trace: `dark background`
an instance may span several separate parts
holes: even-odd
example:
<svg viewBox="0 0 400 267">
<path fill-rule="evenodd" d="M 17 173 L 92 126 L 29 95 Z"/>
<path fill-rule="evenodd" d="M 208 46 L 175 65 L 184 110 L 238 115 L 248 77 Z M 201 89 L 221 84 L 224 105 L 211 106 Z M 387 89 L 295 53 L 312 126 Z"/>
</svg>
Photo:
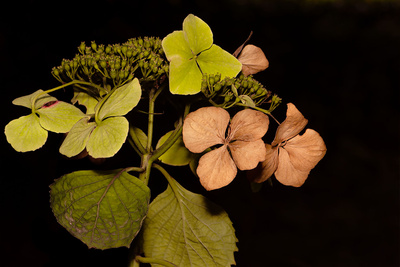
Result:
<svg viewBox="0 0 400 267">
<path fill-rule="evenodd" d="M 185 186 L 192 186 L 193 191 L 204 194 L 225 209 L 234 223 L 238 239 L 239 253 L 235 253 L 237 266 L 399 266 L 399 170 L 400 2 L 358 1 L 269 1 L 255 0 L 217 1 L 213 0 L 125 1 L 108 0 L 93 3 L 64 1 L 15 1 L 3 6 L 0 27 L 1 128 L 13 119 L 27 114 L 25 109 L 10 104 L 13 99 L 40 89 L 48 89 L 59 85 L 50 73 L 52 67 L 60 64 L 62 58 L 73 58 L 80 41 L 106 43 L 123 42 L 132 37 L 143 36 L 165 36 L 172 31 L 181 29 L 183 19 L 191 12 L 210 24 L 214 34 L 214 42 L 232 53 L 247 37 L 250 31 L 255 31 L 251 43 L 262 48 L 270 62 L 270 68 L 254 77 L 283 99 L 284 103 L 293 102 L 309 121 L 308 127 L 317 130 L 325 140 L 328 150 L 324 158 L 311 173 L 305 184 L 300 188 L 285 187 L 273 179 L 273 187 L 265 186 L 258 194 L 251 193 L 245 178 L 239 175 L 227 188 L 206 193 L 191 176 L 176 178 Z M 67 160 L 57 153 L 62 136 L 50 134 L 46 145 L 38 151 L 18 154 L 7 144 L 4 134 L 1 138 L 0 219 L 0 266 L 126 266 L 128 250 L 124 248 L 105 251 L 90 250 L 58 225 L 49 207 L 49 186 L 55 178 L 75 170 L 93 168 L 115 168 L 129 166 L 129 148 L 124 148 L 118 155 L 101 166 L 94 165 L 87 160 L 75 161 Z M 285 103 L 275 112 L 279 120 L 283 121 L 286 109 Z M 156 187 L 153 193 L 164 190 Z"/>
</svg>

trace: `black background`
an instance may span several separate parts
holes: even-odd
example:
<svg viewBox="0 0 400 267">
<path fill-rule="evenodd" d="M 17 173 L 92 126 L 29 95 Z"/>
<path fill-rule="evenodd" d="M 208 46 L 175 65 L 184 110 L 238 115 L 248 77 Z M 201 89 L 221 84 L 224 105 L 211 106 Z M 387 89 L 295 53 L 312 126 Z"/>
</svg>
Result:
<svg viewBox="0 0 400 267">
<path fill-rule="evenodd" d="M 367 1 L 333 1 L 327 4 L 310 1 L 272 1 L 252 0 L 220 1 L 208 0 L 188 1 L 180 0 L 158 1 L 101 1 L 95 3 L 66 1 L 16 1 L 3 6 L 0 26 L 1 128 L 13 119 L 27 114 L 25 109 L 10 104 L 13 99 L 40 89 L 49 89 L 59 84 L 50 74 L 51 67 L 59 65 L 62 58 L 73 58 L 80 41 L 106 43 L 123 42 L 132 37 L 143 36 L 165 36 L 172 31 L 181 29 L 183 19 L 190 13 L 197 15 L 209 24 L 214 34 L 214 42 L 232 53 L 247 37 L 250 31 L 255 31 L 251 43 L 262 48 L 270 62 L 270 68 L 254 77 L 283 99 L 284 103 L 293 102 L 309 121 L 308 127 L 317 130 L 325 140 L 328 150 L 326 156 L 312 172 L 302 188 L 285 187 L 273 179 L 273 187 L 265 186 L 258 194 L 252 194 L 245 178 L 239 175 L 229 187 L 206 193 L 191 176 L 176 176 L 179 182 L 196 192 L 204 194 L 225 209 L 233 221 L 239 241 L 239 253 L 235 253 L 237 266 L 399 266 L 399 125 L 400 51 L 400 5 L 372 3 Z M 123 148 L 116 158 L 111 159 L 101 166 L 94 165 L 87 160 L 70 161 L 57 154 L 62 136 L 50 134 L 46 145 L 38 151 L 18 154 L 7 144 L 4 134 L 1 138 L 0 220 L 1 266 L 126 266 L 128 250 L 124 248 L 105 251 L 90 250 L 58 225 L 49 207 L 49 186 L 55 178 L 75 170 L 91 168 L 113 168 L 130 166 L 130 148 Z M 165 189 L 165 181 L 153 179 L 153 195 Z M 286 109 L 284 104 L 275 112 L 279 120 L 283 121 Z"/>
</svg>

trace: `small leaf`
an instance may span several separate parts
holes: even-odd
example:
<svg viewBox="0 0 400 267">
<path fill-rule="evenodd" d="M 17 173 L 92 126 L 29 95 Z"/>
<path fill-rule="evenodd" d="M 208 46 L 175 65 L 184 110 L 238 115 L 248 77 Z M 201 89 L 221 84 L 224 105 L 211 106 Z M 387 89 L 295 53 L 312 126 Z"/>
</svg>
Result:
<svg viewBox="0 0 400 267">
<path fill-rule="evenodd" d="M 179 266 L 228 266 L 235 264 L 234 253 L 237 249 L 236 244 L 237 241 L 232 223 L 225 211 L 201 195 L 190 192 L 184 188 L 172 178 L 169 178 L 169 187 L 150 204 L 148 215 L 144 222 L 143 231 L 144 242 L 143 249 L 146 256 L 168 261 Z"/>
<path fill-rule="evenodd" d="M 143 148 L 145 148 L 147 145 L 147 135 L 139 128 L 131 126 L 129 130 L 131 135 L 136 135 L 139 141 Z"/>
<path fill-rule="evenodd" d="M 128 134 L 129 128 L 129 124 L 127 119 L 123 117 L 112 117 L 103 121 L 98 125 L 96 127 L 91 134 L 89 139 L 87 142 L 86 148 L 90 156 L 94 158 L 108 158 L 114 156 L 120 149 L 125 141 Z"/>
<path fill-rule="evenodd" d="M 43 146 L 47 140 L 48 134 L 46 130 L 42 128 L 39 122 L 37 115 L 32 113 L 31 115 L 23 116 L 8 123 L 5 128 L 5 133 L 7 140 L 12 146 L 16 151 L 22 152 L 33 151 Z"/>
<path fill-rule="evenodd" d="M 67 174 L 57 180 L 50 186 L 51 204 L 51 208 L 59 223 L 68 230 L 71 234 L 79 239 L 90 248 L 106 249 L 124 246 L 128 248 L 140 229 L 143 221 L 147 213 L 150 197 L 150 189 L 140 180 L 124 171 L 123 169 L 109 171 L 79 171 Z"/>
<path fill-rule="evenodd" d="M 58 101 L 48 107 L 44 106 L 36 111 L 40 118 L 40 123 L 46 130 L 58 133 L 64 133 L 70 131 L 73 125 L 85 116 L 83 112 L 76 107 L 63 101 Z"/>
<path fill-rule="evenodd" d="M 189 164 L 189 162 L 193 159 L 193 155 L 185 146 L 182 139 L 181 135 L 172 146 L 161 156 L 159 158 L 160 161 L 166 164 L 174 166 L 183 166 Z M 167 141 L 167 140 L 171 135 L 174 131 L 170 131 L 160 138 L 156 146 L 156 150 L 158 148 Z"/>
<path fill-rule="evenodd" d="M 135 78 L 130 82 L 116 89 L 111 94 L 105 101 L 104 103 L 100 102 L 99 103 L 100 106 L 95 108 L 100 108 L 98 116 L 100 120 L 110 117 L 117 116 L 122 116 L 126 114 L 134 108 L 138 103 L 140 99 L 141 95 L 141 87 L 137 78 Z"/>
<path fill-rule="evenodd" d="M 243 104 L 248 107 L 254 107 L 256 106 L 253 100 L 247 95 L 240 95 L 239 97 L 242 104 Z"/>
<path fill-rule="evenodd" d="M 44 92 L 44 91 L 40 89 L 35 92 L 29 95 L 23 96 L 15 99 L 11 102 L 15 105 L 23 106 L 28 108 L 32 108 L 33 104 L 32 102 L 37 95 L 41 94 L 43 95 L 39 96 L 36 100 L 35 107 L 35 109 L 37 109 L 50 102 L 57 101 L 57 99 L 51 96 L 46 93 L 42 94 Z"/>
</svg>

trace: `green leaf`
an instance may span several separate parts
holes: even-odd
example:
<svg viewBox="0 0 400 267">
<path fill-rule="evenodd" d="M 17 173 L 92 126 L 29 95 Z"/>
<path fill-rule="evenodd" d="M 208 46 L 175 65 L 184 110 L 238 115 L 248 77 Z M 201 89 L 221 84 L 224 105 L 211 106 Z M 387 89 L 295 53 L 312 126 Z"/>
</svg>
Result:
<svg viewBox="0 0 400 267">
<path fill-rule="evenodd" d="M 111 94 L 111 95 L 106 98 L 105 102 L 99 102 L 99 105 L 95 108 L 99 108 L 98 119 L 102 120 L 109 117 L 116 116 L 122 116 L 126 114 L 134 108 L 138 103 L 140 99 L 141 95 L 141 87 L 137 78 L 135 78 L 130 82 L 116 89 Z"/>
<path fill-rule="evenodd" d="M 183 25 L 183 31 L 176 31 L 168 35 L 163 39 L 162 44 L 163 49 L 167 58 L 170 62 L 169 74 L 170 82 L 170 93 L 186 95 L 199 93 L 201 89 L 201 84 L 202 74 L 207 73 L 207 74 L 220 73 L 222 79 L 226 77 L 235 77 L 241 71 L 242 65 L 235 57 L 222 49 L 219 46 L 213 45 L 213 35 L 209 26 L 203 20 L 191 14 L 185 18 Z"/>
<path fill-rule="evenodd" d="M 60 224 L 64 227 L 73 235 L 82 241 L 90 248 L 106 249 L 124 246 L 128 248 L 139 231 L 147 212 L 150 198 L 150 189 L 141 181 L 137 178 L 129 174 L 123 169 L 109 171 L 79 171 L 67 174 L 58 179 L 50 186 L 51 204 L 52 211 Z"/>
<path fill-rule="evenodd" d="M 85 115 L 81 110 L 74 106 L 65 102 L 58 101 L 53 104 L 49 106 L 43 106 L 36 111 L 40 118 L 40 123 L 46 130 L 58 133 L 64 133 L 70 131 L 73 125 L 85 116 Z"/>
<path fill-rule="evenodd" d="M 168 188 L 153 201 L 150 205 L 148 215 L 144 222 L 143 231 L 143 247 L 146 257 L 150 257 L 158 259 L 163 259 L 179 266 L 228 266 L 235 264 L 234 253 L 237 249 L 236 244 L 237 241 L 232 224 L 226 212 L 203 196 L 198 194 L 193 193 L 185 189 L 172 178 L 168 178 L 169 184 Z"/>
<path fill-rule="evenodd" d="M 111 117 L 101 122 L 92 132 L 87 142 L 86 148 L 90 156 L 94 158 L 106 158 L 114 156 L 120 149 L 125 141 L 128 134 L 129 128 L 129 124 L 127 119 L 123 117 Z"/>
<path fill-rule="evenodd" d="M 35 110 L 50 102 L 57 101 L 57 99 L 53 97 L 46 93 L 43 94 L 43 90 L 40 89 L 35 92 L 29 95 L 23 96 L 15 99 L 11 102 L 15 105 L 23 106 L 31 109 L 33 105 L 32 101 L 34 100 L 37 95 L 41 94 L 36 100 L 35 106 Z"/>
<path fill-rule="evenodd" d="M 182 136 L 180 136 L 174 144 L 162 155 L 159 158 L 160 161 L 166 164 L 174 166 L 183 166 L 189 164 L 189 163 L 193 158 L 193 153 L 190 152 L 185 146 L 183 142 Z M 174 131 L 170 131 L 160 138 L 156 146 L 156 149 L 166 142 L 173 132 Z"/>
<path fill-rule="evenodd" d="M 41 127 L 38 116 L 32 113 L 31 115 L 23 116 L 8 123 L 5 127 L 5 133 L 7 141 L 9 142 L 16 151 L 22 152 L 33 151 L 43 146 L 46 141 L 48 136 L 48 132 Z"/>
<path fill-rule="evenodd" d="M 85 149 L 86 145 L 91 133 L 96 126 L 96 122 L 89 122 L 90 118 L 86 116 L 76 123 L 71 129 L 67 136 L 64 140 L 60 148 L 60 153 L 68 157 L 72 157 L 77 155 Z"/>
</svg>

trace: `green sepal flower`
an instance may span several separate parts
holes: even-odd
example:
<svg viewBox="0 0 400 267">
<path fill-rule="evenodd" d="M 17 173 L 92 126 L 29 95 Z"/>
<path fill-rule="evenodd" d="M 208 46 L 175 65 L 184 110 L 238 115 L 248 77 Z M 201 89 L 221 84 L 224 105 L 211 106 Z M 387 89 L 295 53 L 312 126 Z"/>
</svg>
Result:
<svg viewBox="0 0 400 267">
<path fill-rule="evenodd" d="M 232 55 L 213 43 L 213 35 L 209 26 L 203 20 L 191 14 L 184 19 L 182 31 L 175 31 L 164 38 L 162 44 L 166 57 L 170 61 L 169 76 L 169 84 L 171 93 L 184 95 L 195 94 L 201 91 L 202 75 L 205 73 L 220 73 L 222 77 L 235 77 L 241 70 L 242 66 L 240 62 Z"/>
<path fill-rule="evenodd" d="M 31 115 L 23 116 L 8 123 L 5 128 L 5 134 L 8 141 L 16 151 L 22 152 L 33 151 L 43 146 L 48 138 L 48 131 L 59 133 L 63 133 L 68 132 L 77 121 L 84 117 L 84 113 L 74 106 L 65 102 L 59 101 L 41 90 L 39 90 L 31 94 L 18 98 L 13 101 L 13 104 L 30 108 L 32 111 Z"/>
<path fill-rule="evenodd" d="M 130 82 L 112 91 L 103 100 L 98 103 L 94 109 L 95 115 L 95 120 L 93 121 L 89 117 L 81 119 L 71 130 L 60 147 L 60 153 L 68 157 L 76 156 L 86 148 L 89 155 L 95 158 L 108 158 L 114 156 L 120 149 L 125 141 L 129 131 L 129 124 L 127 119 L 123 117 L 137 105 L 141 96 L 141 87 L 137 78 Z"/>
</svg>

